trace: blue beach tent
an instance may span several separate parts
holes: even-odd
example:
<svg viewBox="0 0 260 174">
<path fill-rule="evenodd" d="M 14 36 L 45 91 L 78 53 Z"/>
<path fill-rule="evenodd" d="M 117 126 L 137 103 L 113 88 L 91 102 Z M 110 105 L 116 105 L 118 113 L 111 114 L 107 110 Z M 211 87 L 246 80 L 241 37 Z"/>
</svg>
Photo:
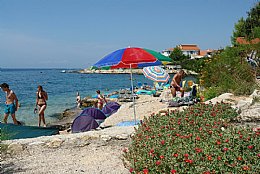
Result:
<svg viewBox="0 0 260 174">
<path fill-rule="evenodd" d="M 107 117 L 115 113 L 119 109 L 121 105 L 116 102 L 108 102 L 102 109 L 102 111 L 106 116 Z"/>
<path fill-rule="evenodd" d="M 72 133 L 82 132 L 89 131 L 93 129 L 96 129 L 99 125 L 99 124 L 103 122 L 106 118 L 105 114 L 99 109 L 90 107 L 85 109 L 80 113 L 80 115 L 75 118 L 73 122 L 71 127 L 72 131 Z"/>
</svg>

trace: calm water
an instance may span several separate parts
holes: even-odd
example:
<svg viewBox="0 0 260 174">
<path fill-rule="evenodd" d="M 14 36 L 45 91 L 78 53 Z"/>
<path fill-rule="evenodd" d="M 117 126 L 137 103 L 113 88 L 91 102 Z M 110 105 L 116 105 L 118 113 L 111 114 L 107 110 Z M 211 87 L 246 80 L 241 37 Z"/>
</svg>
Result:
<svg viewBox="0 0 260 174">
<path fill-rule="evenodd" d="M 25 122 L 26 125 L 37 125 L 38 120 L 38 116 L 33 113 L 35 103 L 37 87 L 38 85 L 42 85 L 44 90 L 48 92 L 49 99 L 47 103 L 47 108 L 45 114 L 46 122 L 49 123 L 57 120 L 57 116 L 66 109 L 71 108 L 76 106 L 75 100 L 76 98 L 76 92 L 79 91 L 82 98 L 89 96 L 94 95 L 96 90 L 99 89 L 104 93 L 108 93 L 118 89 L 129 88 L 131 86 L 129 74 L 89 74 L 67 73 L 61 73 L 61 70 L 53 69 L 1 69 L 0 76 L 0 83 L 6 82 L 16 94 L 22 107 L 15 113 L 18 120 Z M 137 82 L 147 83 L 152 85 L 153 82 L 142 75 L 133 75 L 134 81 L 134 85 L 137 85 Z M 0 119 L 3 120 L 3 109 L 5 98 L 5 93 L 1 91 L 0 94 Z M 8 122 L 12 122 L 11 115 Z"/>
</svg>

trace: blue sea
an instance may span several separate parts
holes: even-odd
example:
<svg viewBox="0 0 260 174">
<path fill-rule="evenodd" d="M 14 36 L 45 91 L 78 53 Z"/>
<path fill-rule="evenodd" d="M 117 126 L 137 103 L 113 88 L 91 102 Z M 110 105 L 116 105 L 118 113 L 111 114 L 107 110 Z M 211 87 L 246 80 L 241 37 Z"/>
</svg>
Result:
<svg viewBox="0 0 260 174">
<path fill-rule="evenodd" d="M 38 121 L 38 115 L 33 113 L 35 105 L 37 86 L 42 85 L 44 90 L 48 93 L 49 99 L 47 102 L 47 107 L 45 114 L 46 123 L 49 123 L 57 121 L 58 117 L 64 110 L 72 108 L 76 106 L 76 92 L 78 91 L 82 98 L 96 94 L 95 90 L 99 89 L 103 94 L 107 94 L 116 90 L 123 89 L 131 87 L 130 76 L 129 74 L 91 74 L 69 73 L 61 73 L 61 69 L 1 69 L 0 74 L 0 83 L 8 83 L 10 87 L 16 94 L 21 105 L 16 114 L 17 119 L 23 122 L 27 125 L 37 125 Z M 134 74 L 133 77 L 135 86 L 139 82 L 146 83 L 151 86 L 153 82 L 142 75 L 138 75 Z M 5 96 L 4 92 L 0 91 L 0 119 L 3 120 Z M 11 116 L 9 116 L 8 122 L 12 122 Z"/>
</svg>

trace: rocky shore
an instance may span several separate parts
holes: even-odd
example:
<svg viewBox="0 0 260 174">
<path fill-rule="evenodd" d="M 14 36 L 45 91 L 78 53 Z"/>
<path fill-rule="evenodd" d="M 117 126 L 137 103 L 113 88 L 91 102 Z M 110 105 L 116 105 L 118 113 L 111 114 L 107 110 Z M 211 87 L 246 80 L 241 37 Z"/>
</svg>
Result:
<svg viewBox="0 0 260 174">
<path fill-rule="evenodd" d="M 82 70 L 76 71 L 72 71 L 70 72 L 77 73 L 93 74 L 97 73 L 98 74 L 130 74 L 131 72 L 131 70 L 129 69 L 113 69 L 105 70 L 95 69 L 97 70 L 93 69 L 84 69 Z M 174 74 L 177 73 L 178 69 L 166 69 L 166 72 L 170 74 Z M 132 73 L 135 74 L 143 74 L 142 69 L 132 69 Z M 193 71 L 187 70 L 183 70 L 187 73 L 185 74 L 192 75 L 197 75 L 197 73 Z"/>
<path fill-rule="evenodd" d="M 102 125 L 104 127 L 96 130 L 82 133 L 73 134 L 65 132 L 64 134 L 53 136 L 3 141 L 4 146 L 2 150 L 1 173 L 87 173 L 109 173 L 113 174 L 122 173 L 130 173 L 128 170 L 128 163 L 123 158 L 123 149 L 127 148 L 131 141 L 131 137 L 134 133 L 134 126 L 116 126 L 116 124 L 125 121 L 129 121 L 133 120 L 133 104 L 131 102 L 122 104 L 118 112 L 114 114 L 105 120 Z M 238 117 L 231 122 L 237 126 L 250 126 L 253 128 L 260 128 L 260 91 L 256 90 L 251 96 L 237 96 L 227 93 L 208 101 L 214 103 L 223 101 L 230 103 L 240 113 Z M 149 116 L 153 113 L 163 113 L 172 109 L 178 109 L 180 110 L 188 106 L 180 107 L 175 107 L 169 108 L 167 103 L 160 102 L 163 96 L 168 95 L 168 91 L 163 91 L 167 94 L 156 97 L 145 95 L 141 95 L 135 104 L 137 119 L 142 119 Z M 74 110 L 72 114 L 66 116 L 62 121 L 66 123 L 73 119 L 79 110 Z"/>
</svg>

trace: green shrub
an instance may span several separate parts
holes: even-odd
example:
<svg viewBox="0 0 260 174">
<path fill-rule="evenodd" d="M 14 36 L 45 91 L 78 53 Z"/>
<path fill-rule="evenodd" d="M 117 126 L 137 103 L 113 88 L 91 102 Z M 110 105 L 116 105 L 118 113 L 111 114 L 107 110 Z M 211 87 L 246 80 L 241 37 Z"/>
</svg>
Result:
<svg viewBox="0 0 260 174">
<path fill-rule="evenodd" d="M 219 94 L 218 87 L 209 87 L 209 88 L 205 90 L 202 94 L 204 97 L 205 102 L 207 100 L 209 100 L 218 96 Z"/>
<path fill-rule="evenodd" d="M 249 46 L 241 46 L 237 47 L 226 48 L 222 53 L 217 54 L 210 59 L 205 60 L 205 65 L 201 72 L 200 77 L 204 82 L 205 88 L 214 87 L 216 91 L 220 94 L 228 92 L 234 93 L 236 95 L 247 95 L 251 94 L 256 87 L 257 87 L 255 79 L 255 73 L 246 61 L 246 55 L 251 52 L 253 48 Z"/>
<path fill-rule="evenodd" d="M 173 111 L 164 115 L 152 115 L 149 119 L 145 119 L 136 131 L 135 135 L 129 148 L 124 150 L 124 156 L 131 163 L 130 173 L 152 173 L 156 174 L 163 173 L 167 174 L 174 173 L 190 173 L 194 174 L 199 173 L 255 173 L 260 170 L 260 153 L 259 140 L 260 130 L 252 131 L 252 129 L 242 128 L 234 128 L 227 122 L 238 115 L 228 104 L 219 103 L 215 105 L 198 104 L 188 108 L 183 111 Z"/>
</svg>

